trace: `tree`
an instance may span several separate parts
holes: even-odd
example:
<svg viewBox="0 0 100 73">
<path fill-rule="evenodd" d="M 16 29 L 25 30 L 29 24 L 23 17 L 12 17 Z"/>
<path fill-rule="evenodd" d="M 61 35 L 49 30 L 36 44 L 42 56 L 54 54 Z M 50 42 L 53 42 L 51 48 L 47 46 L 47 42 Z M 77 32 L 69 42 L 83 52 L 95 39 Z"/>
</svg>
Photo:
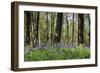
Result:
<svg viewBox="0 0 100 73">
<path fill-rule="evenodd" d="M 36 15 L 36 45 L 39 46 L 39 12 L 37 12 Z"/>
<path fill-rule="evenodd" d="M 90 45 L 90 17 L 88 13 L 88 18 L 89 30 L 88 37 L 89 35 L 89 47 Z"/>
<path fill-rule="evenodd" d="M 46 27 L 47 25 L 46 29 L 47 31 L 46 30 L 47 38 L 47 43 L 49 40 L 49 28 L 48 17 L 48 12 L 46 12 L 46 25 L 47 23 Z"/>
<path fill-rule="evenodd" d="M 57 13 L 51 13 L 51 22 L 50 20 L 51 24 L 51 30 L 50 28 L 51 32 L 51 37 L 50 35 L 51 39 L 51 46 L 53 43 L 54 37 L 54 33 L 55 27 L 54 27 L 56 23 L 57 22 L 55 22 L 57 17 Z"/>
<path fill-rule="evenodd" d="M 35 37 L 34 32 L 34 20 L 35 22 L 34 18 L 34 14 L 35 13 L 31 12 L 31 24 L 30 37 L 30 45 L 33 49 L 35 47 L 34 40 L 35 40 L 34 35 Z"/>
<path fill-rule="evenodd" d="M 73 14 L 73 23 L 72 34 L 72 43 L 74 43 L 74 12 Z"/>
<path fill-rule="evenodd" d="M 27 11 L 25 12 L 26 16 L 26 42 L 29 46 L 30 44 L 30 30 L 31 18 L 31 12 Z"/>
<path fill-rule="evenodd" d="M 39 46 L 39 12 L 31 12 L 31 18 L 30 22 L 31 20 L 31 24 L 30 31 L 31 29 L 30 34 L 30 46 L 33 48 L 37 46 Z"/>
<path fill-rule="evenodd" d="M 69 23 L 68 18 L 68 14 L 66 14 L 66 18 L 67 28 L 66 27 L 67 31 L 67 46 L 69 43 Z"/>
<path fill-rule="evenodd" d="M 78 45 L 78 14 L 74 14 L 75 17 L 74 18 L 75 22 L 74 20 L 75 27 L 74 25 L 75 29 L 74 27 L 74 33 L 75 35 L 74 34 L 75 38 L 74 36 L 75 40 L 74 38 L 75 42 L 75 43 L 73 44 Z"/>
<path fill-rule="evenodd" d="M 81 44 L 85 43 L 84 42 L 84 36 L 83 32 L 84 30 L 84 15 L 82 14 L 78 14 L 78 45 Z"/>
<path fill-rule="evenodd" d="M 55 43 L 59 43 L 61 38 L 61 35 L 62 25 L 63 13 L 58 13 L 57 15 L 57 19 L 56 23 L 57 21 L 55 33 L 54 40 Z"/>
</svg>

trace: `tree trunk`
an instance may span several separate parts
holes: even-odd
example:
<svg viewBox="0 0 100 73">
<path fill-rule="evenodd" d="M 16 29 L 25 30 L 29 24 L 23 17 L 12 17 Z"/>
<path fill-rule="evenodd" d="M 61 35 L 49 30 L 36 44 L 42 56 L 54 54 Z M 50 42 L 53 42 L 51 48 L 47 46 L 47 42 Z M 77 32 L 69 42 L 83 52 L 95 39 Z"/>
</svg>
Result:
<svg viewBox="0 0 100 73">
<path fill-rule="evenodd" d="M 89 27 L 89 35 L 88 33 L 89 39 L 89 48 L 90 46 L 90 17 L 88 13 L 88 17 Z"/>
<path fill-rule="evenodd" d="M 53 14 L 51 14 L 51 46 L 53 43 L 53 24 L 52 20 Z"/>
<path fill-rule="evenodd" d="M 59 43 L 61 39 L 61 35 L 62 25 L 63 13 L 58 13 L 57 15 L 57 19 L 56 30 L 54 38 L 54 43 Z"/>
<path fill-rule="evenodd" d="M 73 23 L 72 34 L 72 44 L 74 44 L 74 12 L 73 14 Z"/>
<path fill-rule="evenodd" d="M 69 25 L 68 18 L 68 14 L 66 14 L 66 18 L 67 28 L 67 46 L 69 43 Z"/>
<path fill-rule="evenodd" d="M 84 42 L 84 36 L 83 32 L 84 30 L 84 15 L 82 14 L 78 14 L 78 45 L 81 44 L 85 43 Z"/>
<path fill-rule="evenodd" d="M 54 36 L 54 28 L 55 22 L 56 18 L 55 20 L 56 16 L 56 13 L 52 13 L 51 16 L 51 46 L 53 44 Z"/>
<path fill-rule="evenodd" d="M 26 14 L 26 42 L 29 46 L 30 44 L 30 30 L 31 18 L 31 12 L 27 12 L 29 11 L 25 12 Z"/>
<path fill-rule="evenodd" d="M 47 43 L 49 40 L 49 30 L 48 26 L 49 28 L 48 19 L 48 11 L 46 14 L 46 19 L 47 29 L 46 34 L 47 32 Z"/>
<path fill-rule="evenodd" d="M 35 47 L 34 40 L 34 15 L 32 11 L 31 13 L 31 21 L 32 25 L 31 26 L 30 39 L 30 44 L 31 48 L 34 48 Z"/>
<path fill-rule="evenodd" d="M 39 45 L 39 12 L 37 12 L 37 16 L 36 25 L 36 43 L 38 47 Z"/>
</svg>

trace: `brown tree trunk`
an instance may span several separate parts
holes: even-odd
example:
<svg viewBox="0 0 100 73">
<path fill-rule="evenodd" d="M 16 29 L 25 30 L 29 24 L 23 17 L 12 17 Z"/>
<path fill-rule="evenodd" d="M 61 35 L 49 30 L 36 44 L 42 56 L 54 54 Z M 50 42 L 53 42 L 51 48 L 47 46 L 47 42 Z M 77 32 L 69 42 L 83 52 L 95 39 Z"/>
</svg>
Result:
<svg viewBox="0 0 100 73">
<path fill-rule="evenodd" d="M 69 43 L 69 25 L 68 18 L 68 14 L 66 14 L 66 18 L 67 28 L 66 27 L 67 31 L 67 46 Z"/>
<path fill-rule="evenodd" d="M 29 11 L 25 12 L 26 14 L 26 42 L 29 46 L 30 44 L 30 30 L 31 18 L 31 12 L 27 12 Z"/>
<path fill-rule="evenodd" d="M 37 16 L 36 23 L 36 43 L 39 47 L 39 12 L 37 12 L 36 18 Z"/>
<path fill-rule="evenodd" d="M 62 25 L 63 13 L 58 13 L 57 15 L 57 19 L 56 30 L 54 38 L 54 43 L 59 43 L 61 39 L 61 35 Z"/>
<path fill-rule="evenodd" d="M 88 13 L 88 17 L 89 25 L 89 35 L 88 33 L 89 37 L 89 47 L 90 45 L 90 17 Z"/>
<path fill-rule="evenodd" d="M 74 12 L 73 14 L 73 23 L 72 34 L 72 44 L 74 44 Z"/>
<path fill-rule="evenodd" d="M 84 42 L 84 36 L 83 32 L 84 30 L 84 15 L 82 14 L 78 14 L 78 45 L 81 44 L 85 43 Z"/>
<path fill-rule="evenodd" d="M 48 21 L 48 11 L 46 14 L 46 18 L 47 28 L 46 34 L 47 32 L 47 43 L 49 40 L 49 30 L 48 26 L 49 28 Z"/>
</svg>

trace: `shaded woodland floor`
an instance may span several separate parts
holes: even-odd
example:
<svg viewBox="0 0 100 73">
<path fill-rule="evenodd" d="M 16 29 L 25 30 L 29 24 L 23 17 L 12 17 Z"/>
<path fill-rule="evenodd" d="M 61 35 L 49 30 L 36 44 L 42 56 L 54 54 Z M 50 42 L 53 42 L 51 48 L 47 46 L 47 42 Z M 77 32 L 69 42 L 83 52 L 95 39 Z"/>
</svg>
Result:
<svg viewBox="0 0 100 73">
<path fill-rule="evenodd" d="M 27 61 L 38 61 L 53 60 L 60 60 L 75 59 L 85 59 L 90 58 L 90 49 L 82 46 L 81 45 L 73 48 L 47 48 L 49 49 L 44 48 L 38 49 L 34 49 L 28 52 L 26 52 L 24 56 L 26 62 Z"/>
</svg>

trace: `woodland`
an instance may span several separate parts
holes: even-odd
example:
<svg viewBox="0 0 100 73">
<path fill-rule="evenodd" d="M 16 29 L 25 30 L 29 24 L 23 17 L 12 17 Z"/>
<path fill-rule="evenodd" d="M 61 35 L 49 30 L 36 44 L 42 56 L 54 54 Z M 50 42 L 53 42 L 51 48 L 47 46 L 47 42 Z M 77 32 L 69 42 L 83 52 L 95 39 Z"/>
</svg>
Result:
<svg viewBox="0 0 100 73">
<path fill-rule="evenodd" d="M 28 11 L 24 11 L 24 60 L 27 61 L 36 61 L 53 60 L 58 60 L 75 59 L 83 59 L 90 58 L 90 14 L 74 13 L 67 13 L 61 12 L 63 13 L 57 12 L 52 12 Z"/>
</svg>

